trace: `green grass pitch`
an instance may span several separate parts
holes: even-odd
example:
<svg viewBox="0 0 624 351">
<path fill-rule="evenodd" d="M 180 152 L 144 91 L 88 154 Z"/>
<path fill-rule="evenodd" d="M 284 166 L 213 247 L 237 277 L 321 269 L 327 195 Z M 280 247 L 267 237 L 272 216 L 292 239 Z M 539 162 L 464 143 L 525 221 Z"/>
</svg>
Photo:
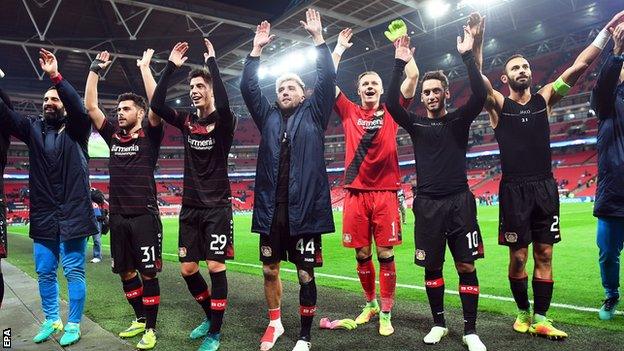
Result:
<svg viewBox="0 0 624 351">
<path fill-rule="evenodd" d="M 548 315 L 558 323 L 619 334 L 624 331 L 624 316 L 619 315 L 611 322 L 598 321 L 597 312 L 585 310 L 599 308 L 603 297 L 598 264 L 598 251 L 595 243 L 596 221 L 591 212 L 593 204 L 580 203 L 576 204 L 561 204 L 561 220 L 562 242 L 555 245 L 553 262 L 555 286 L 553 304 Z M 507 276 L 508 249 L 497 244 L 498 206 L 478 207 L 479 219 L 485 247 L 485 258 L 476 262 L 481 292 L 479 310 L 485 316 L 491 316 L 512 322 L 516 307 L 511 298 Z M 342 247 L 340 233 L 342 213 L 335 212 L 337 233 L 323 236 L 323 248 L 324 266 L 318 270 L 317 284 L 329 288 L 330 292 L 352 296 L 349 306 L 342 306 L 346 314 L 336 316 L 342 318 L 354 318 L 362 301 L 359 284 L 355 270 L 354 250 Z M 424 271 L 413 263 L 414 248 L 413 239 L 413 214 L 408 210 L 408 223 L 403 226 L 403 244 L 394 250 L 397 269 L 397 304 L 421 306 L 423 310 L 419 312 L 427 320 L 429 315 L 423 283 Z M 235 215 L 235 260 L 228 265 L 228 271 L 242 280 L 248 279 L 255 282 L 253 291 L 258 294 L 255 303 L 258 313 L 253 320 L 264 320 L 264 310 L 258 254 L 258 235 L 250 233 L 251 214 Z M 102 290 L 97 285 L 102 283 L 90 281 L 89 293 L 96 295 L 91 299 L 107 299 L 103 292 L 109 292 L 120 305 L 104 314 L 97 308 L 111 309 L 109 304 L 88 305 L 86 312 L 107 329 L 118 330 L 126 325 L 129 318 L 110 318 L 106 316 L 129 315 L 129 307 L 124 303 L 118 278 L 111 274 L 108 267 L 89 265 L 89 274 L 94 274 L 111 284 Z M 163 246 L 163 258 L 171 263 L 166 264 L 165 269 L 171 281 L 161 278 L 161 290 L 167 290 L 168 283 L 183 295 L 186 306 L 192 311 L 199 312 L 177 272 L 177 238 L 178 226 L 176 218 L 163 218 L 164 235 Z M 28 229 L 24 227 L 10 227 L 11 238 L 18 247 L 12 249 L 9 259 L 32 275 L 32 260 L 28 253 L 18 253 L 27 249 L 28 241 L 23 237 Z M 449 254 L 444 269 L 447 290 L 457 290 L 458 278 Z M 445 305 L 457 311 L 460 306 L 459 298 L 451 293 L 446 295 Z M 255 322 L 250 331 L 255 341 L 261 335 L 265 322 Z M 296 282 L 296 274 L 284 271 L 283 280 Z M 323 299 L 319 298 L 319 312 L 323 307 Z M 529 260 L 528 271 L 532 272 L 532 260 Z M 108 244 L 109 236 L 104 236 L 103 243 Z M 294 269 L 291 264 L 284 264 L 284 268 Z M 248 345 L 244 349 L 257 349 Z M 237 307 L 232 301 L 232 310 Z M 103 251 L 108 254 L 108 246 Z M 480 318 L 479 325 L 484 323 Z M 164 310 L 169 307 L 160 306 Z"/>
</svg>

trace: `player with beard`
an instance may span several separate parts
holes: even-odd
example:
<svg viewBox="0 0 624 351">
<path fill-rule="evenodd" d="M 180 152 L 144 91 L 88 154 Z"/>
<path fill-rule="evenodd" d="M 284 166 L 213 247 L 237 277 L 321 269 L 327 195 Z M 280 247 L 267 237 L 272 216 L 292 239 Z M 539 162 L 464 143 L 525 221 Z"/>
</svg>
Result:
<svg viewBox="0 0 624 351">
<path fill-rule="evenodd" d="M 485 77 L 489 92 L 486 108 L 500 148 L 502 175 L 499 192 L 500 209 L 499 214 L 499 244 L 508 246 L 510 255 L 508 273 L 512 294 L 519 310 L 513 328 L 516 332 L 528 333 L 554 339 L 567 338 L 567 333 L 556 328 L 546 316 L 552 298 L 554 284 L 552 266 L 553 245 L 561 240 L 560 232 L 559 199 L 557 184 L 552 174 L 550 141 L 549 116 L 554 105 L 560 101 L 600 54 L 611 36 L 608 29 L 624 17 L 624 11 L 617 15 L 607 24 L 590 45 L 581 52 L 572 65 L 564 71 L 556 81 L 546 84 L 536 93 L 532 93 L 532 72 L 528 60 L 520 54 L 513 55 L 505 63 L 501 81 L 509 87 L 510 93 L 508 97 L 493 89 Z M 474 45 L 479 66 L 481 66 L 484 20 L 475 13 L 468 21 L 476 39 Z M 526 267 L 529 244 L 533 245 L 534 268 L 532 282 L 534 302 L 532 316 L 528 294 L 528 277 Z"/>
<path fill-rule="evenodd" d="M 277 339 L 284 333 L 280 309 L 282 290 L 280 275 L 280 262 L 288 260 L 296 265 L 300 285 L 299 298 L 301 327 L 298 340 L 292 351 L 310 351 L 311 329 L 316 309 L 317 295 L 314 268 L 322 265 L 321 235 L 335 231 L 332 213 L 329 186 L 324 157 L 324 135 L 335 99 L 336 75 L 330 52 L 323 37 L 320 14 L 316 10 L 308 9 L 306 13 L 306 21 L 299 22 L 311 36 L 317 51 L 317 77 L 312 95 L 308 99 L 304 94 L 304 83 L 298 75 L 289 73 L 277 78 L 275 87 L 278 100 L 276 104 L 271 104 L 261 91 L 257 75 L 263 48 L 272 41 L 275 35 L 270 35 L 270 25 L 266 20 L 257 26 L 251 53 L 246 59 L 240 86 L 244 101 L 261 134 L 256 174 L 252 232 L 260 234 L 259 247 L 260 259 L 263 263 L 264 289 L 269 312 L 269 324 L 261 340 L 260 350 L 265 351 L 273 348 Z"/>
<path fill-rule="evenodd" d="M 227 304 L 227 295 L 228 289 L 225 260 L 234 259 L 233 234 L 233 223 L 230 185 L 227 170 L 227 163 L 237 119 L 230 109 L 228 96 L 217 65 L 213 46 L 208 39 L 204 39 L 205 48 L 204 61 L 208 68 L 192 70 L 189 75 L 190 90 L 189 95 L 195 108 L 195 113 L 173 110 L 165 104 L 166 92 L 172 75 L 188 58 L 184 56 L 189 47 L 188 43 L 177 43 L 169 56 L 169 60 L 155 91 L 151 106 L 154 112 L 182 132 L 185 151 L 185 164 L 182 209 L 180 213 L 179 242 L 178 256 L 181 263 L 181 273 L 191 294 L 200 305 L 205 313 L 205 320 L 190 333 L 190 339 L 204 338 L 199 351 L 213 351 L 219 348 L 223 318 Z M 206 261 L 211 281 L 210 291 L 199 269 L 199 261 Z"/>
<path fill-rule="evenodd" d="M 163 135 L 163 127 L 160 118 L 150 111 L 144 98 L 133 93 L 125 93 L 118 96 L 117 116 L 118 126 L 109 121 L 98 106 L 98 95 L 97 88 L 100 72 L 111 64 L 109 52 L 99 53 L 91 65 L 85 88 L 85 106 L 93 125 L 110 147 L 109 171 L 110 177 L 110 191 L 109 195 L 112 271 L 120 276 L 126 298 L 134 310 L 136 318 L 128 329 L 119 333 L 119 337 L 128 338 L 144 332 L 142 338 L 135 347 L 139 349 L 152 349 L 156 343 L 155 330 L 160 299 L 160 288 L 157 276 L 162 267 L 161 253 L 162 229 L 157 202 L 154 174 Z M 147 49 L 137 64 L 141 69 L 148 98 L 152 97 L 156 84 L 149 70 L 149 63 L 154 50 Z"/>
<path fill-rule="evenodd" d="M 29 148 L 30 236 L 33 240 L 33 253 L 42 307 L 45 319 L 33 340 L 36 344 L 43 342 L 64 329 L 64 333 L 59 342 L 64 347 L 78 342 L 81 336 L 80 327 L 86 296 L 86 285 L 85 266 L 87 238 L 98 231 L 90 199 L 88 159 L 88 141 L 91 129 L 89 120 L 80 97 L 73 87 L 59 74 L 57 58 L 49 51 L 41 48 L 39 62 L 43 71 L 48 74 L 54 85 L 46 91 L 43 100 L 43 116 L 32 118 L 23 116 L 10 109 L 4 101 L 0 101 L 0 129 L 10 129 L 13 135 L 25 143 Z M 67 281 L 69 308 L 65 329 L 60 317 L 59 292 L 57 271 L 60 260 Z"/>
<path fill-rule="evenodd" d="M 4 196 L 4 183 L 3 179 L 4 171 L 7 161 L 7 153 L 10 143 L 10 128 L 3 128 L 0 132 L 0 309 L 2 305 L 4 294 L 4 282 L 1 267 L 1 262 L 2 258 L 6 258 L 8 254 L 7 227 L 6 206 Z M 0 90 L 0 98 L 8 108 L 12 110 L 13 108 L 12 104 L 8 96 L 1 88 Z M 4 76 L 3 72 L 0 76 Z"/>
<path fill-rule="evenodd" d="M 375 71 L 368 71 L 358 75 L 357 92 L 361 101 L 359 105 L 352 102 L 337 88 L 334 109 L 340 118 L 344 128 L 346 145 L 344 186 L 346 190 L 343 218 L 343 245 L 348 248 L 354 248 L 357 262 L 356 268 L 364 293 L 366 304 L 362 311 L 354 321 L 358 324 L 367 323 L 373 316 L 380 313 L 379 324 L 379 333 L 387 337 L 395 331 L 391 322 L 391 310 L 393 306 L 396 286 L 396 272 L 393 247 L 401 244 L 402 240 L 399 204 L 396 191 L 401 187 L 396 138 L 398 126 L 390 116 L 385 105 L 380 103 L 381 96 L 384 92 L 381 78 Z M 419 73 L 414 59 L 409 61 L 405 69 L 407 77 L 401 85 L 401 102 L 403 107 L 408 107 L 415 93 Z M 352 30 L 348 28 L 340 32 L 332 57 L 337 68 L 343 52 L 354 44 L 350 43 Z M 375 268 L 372 259 L 372 243 L 374 238 L 379 267 L 379 278 L 381 309 L 376 298 Z M 391 23 L 388 34 L 398 31 L 406 33 L 407 29 L 403 21 L 399 20 Z M 403 24 L 397 28 L 392 25 L 398 22 Z"/>
<path fill-rule="evenodd" d="M 406 64 L 414 58 L 409 46 L 409 37 L 403 36 L 397 42 L 395 53 L 395 64 L 386 104 L 391 115 L 410 135 L 414 146 L 417 180 L 413 209 L 416 218 L 415 231 L 415 264 L 425 267 L 425 286 L 435 325 L 423 340 L 427 344 L 437 344 L 448 332 L 444 316 L 444 281 L 442 271 L 447 243 L 452 254 L 459 277 L 459 291 L 464 319 L 464 330 L 463 343 L 467 345 L 469 351 L 485 351 L 486 348 L 476 333 L 476 326 L 479 285 L 474 260 L 484 257 L 480 230 L 478 225 L 475 198 L 468 186 L 466 171 L 466 157 L 470 125 L 482 110 L 487 94 L 485 85 L 477 67 L 472 49 L 473 39 L 468 27 L 464 27 L 464 38 L 457 37 L 457 48 L 467 69 L 472 94 L 466 103 L 453 112 L 447 112 L 446 100 L 450 98 L 448 79 L 441 71 L 426 72 L 423 78 L 421 98 L 427 112 L 426 118 L 407 112 L 400 104 L 400 78 Z"/>
</svg>

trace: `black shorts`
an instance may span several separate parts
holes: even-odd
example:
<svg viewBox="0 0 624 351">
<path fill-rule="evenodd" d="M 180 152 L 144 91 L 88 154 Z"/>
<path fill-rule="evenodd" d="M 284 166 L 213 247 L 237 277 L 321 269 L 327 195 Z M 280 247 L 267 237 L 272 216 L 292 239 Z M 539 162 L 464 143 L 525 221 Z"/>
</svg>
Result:
<svg viewBox="0 0 624 351">
<path fill-rule="evenodd" d="M 157 214 L 148 214 L 133 216 L 128 216 L 116 214 L 110 216 L 110 233 L 112 264 L 112 270 L 115 274 L 137 270 L 144 274 L 153 274 L 161 271 L 162 267 L 162 260 L 161 256 L 162 248 L 162 226 L 160 218 Z"/>
<path fill-rule="evenodd" d="M 6 258 L 8 254 L 7 229 L 7 224 L 6 207 L 3 195 L 0 193 L 0 258 Z"/>
<path fill-rule="evenodd" d="M 321 235 L 317 234 L 294 236 L 290 236 L 289 226 L 288 203 L 278 203 L 276 207 L 274 216 L 269 235 L 260 235 L 259 245 L 260 253 L 260 260 L 265 264 L 276 263 L 282 261 L 289 261 L 300 267 L 321 267 L 323 262 L 322 254 Z"/>
<path fill-rule="evenodd" d="M 477 220 L 476 204 L 474 196 L 468 189 L 465 192 L 441 198 L 431 198 L 416 196 L 414 200 L 413 211 L 415 215 L 415 263 L 420 266 L 433 269 L 442 267 L 445 257 L 445 251 L 447 242 L 455 262 L 464 262 L 468 263 L 484 257 L 484 249 L 480 230 Z"/>
<path fill-rule="evenodd" d="M 559 197 L 557 185 L 552 175 L 537 177 L 529 177 L 522 179 L 502 180 L 499 189 L 499 244 L 514 247 L 526 247 L 533 242 L 548 244 L 554 244 L 561 240 L 559 224 Z"/>
<path fill-rule="evenodd" d="M 222 262 L 234 258 L 234 246 L 232 208 L 229 206 L 225 207 L 201 208 L 187 207 L 183 206 L 180 213 L 179 220 L 178 254 L 180 262 L 196 262 L 208 260 Z"/>
</svg>

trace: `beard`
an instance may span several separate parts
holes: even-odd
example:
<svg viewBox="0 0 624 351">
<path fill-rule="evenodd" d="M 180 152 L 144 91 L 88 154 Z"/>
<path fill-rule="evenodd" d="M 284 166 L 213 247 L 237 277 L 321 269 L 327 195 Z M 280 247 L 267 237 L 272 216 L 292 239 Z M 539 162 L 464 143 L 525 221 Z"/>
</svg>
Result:
<svg viewBox="0 0 624 351">
<path fill-rule="evenodd" d="M 532 85 L 532 79 L 531 77 L 527 77 L 526 81 L 522 83 L 515 80 L 509 80 L 509 85 L 510 89 L 516 92 L 520 92 L 528 88 Z"/>
<path fill-rule="evenodd" d="M 52 112 L 45 112 L 44 110 L 43 116 L 45 121 L 50 124 L 54 125 L 58 125 L 60 123 L 64 120 L 64 109 L 58 110 L 60 109 L 56 109 Z"/>
</svg>

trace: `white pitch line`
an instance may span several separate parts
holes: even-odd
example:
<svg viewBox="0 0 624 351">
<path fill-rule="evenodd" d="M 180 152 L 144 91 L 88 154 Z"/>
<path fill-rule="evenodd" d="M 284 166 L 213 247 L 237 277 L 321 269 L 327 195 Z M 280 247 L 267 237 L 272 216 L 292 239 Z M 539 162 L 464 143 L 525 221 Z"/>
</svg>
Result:
<svg viewBox="0 0 624 351">
<path fill-rule="evenodd" d="M 550 306 L 565 309 L 583 312 L 591 312 L 596 313 L 600 310 L 596 308 L 575 305 L 558 303 L 551 303 Z M 337 275 L 315 272 L 315 276 L 334 279 L 338 280 L 359 282 L 359 278 Z M 515 302 L 514 298 L 480 293 L 478 298 L 509 302 Z M 233 261 L 227 261 L 227 264 L 231 264 L 241 266 L 261 269 L 263 265 L 256 264 Z M 425 291 L 427 289 L 423 286 L 397 283 L 396 286 L 400 288 Z M 280 268 L 280 271 L 297 274 L 296 269 L 284 268 Z M 445 294 L 454 295 L 459 295 L 458 290 L 453 290 L 445 289 Z M 178 257 L 178 255 L 164 252 L 161 255 L 173 257 Z M 624 315 L 624 311 L 616 311 L 616 315 Z M 110 247 L 110 245 L 102 244 L 102 247 Z M 25 236 L 24 234 L 14 233 L 10 233 L 18 235 Z M 533 304 L 533 299 L 529 301 Z"/>
</svg>

